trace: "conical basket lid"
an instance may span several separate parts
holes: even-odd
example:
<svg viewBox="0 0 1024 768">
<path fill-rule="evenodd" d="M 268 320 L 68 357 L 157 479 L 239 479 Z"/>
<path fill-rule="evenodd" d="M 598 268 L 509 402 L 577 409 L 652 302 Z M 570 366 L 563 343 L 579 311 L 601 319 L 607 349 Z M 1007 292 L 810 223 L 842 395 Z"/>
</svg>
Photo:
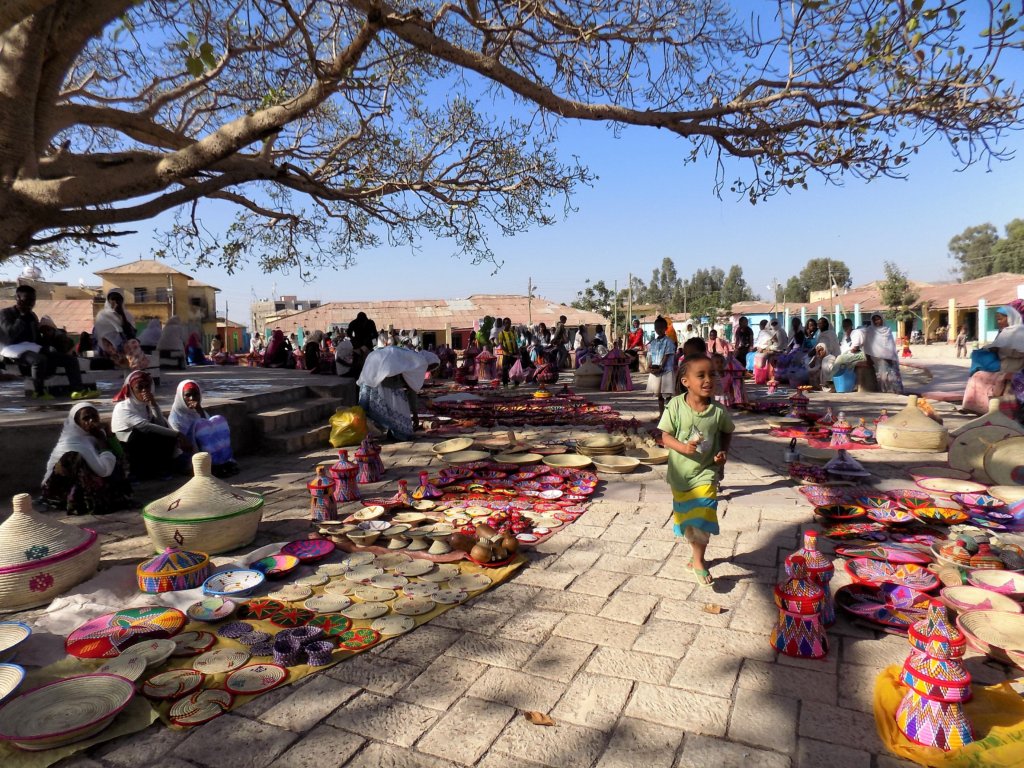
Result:
<svg viewBox="0 0 1024 768">
<path fill-rule="evenodd" d="M 201 451 L 193 456 L 194 477 L 174 492 L 147 505 L 143 511 L 144 518 L 152 521 L 173 523 L 225 519 L 261 508 L 264 502 L 261 494 L 236 488 L 223 481 L 212 476 L 211 471 L 212 463 L 210 454 Z"/>
<path fill-rule="evenodd" d="M 206 553 L 189 551 L 176 548 L 167 548 L 160 554 L 140 564 L 137 569 L 140 574 L 157 575 L 169 575 L 203 566 L 210 560 Z"/>
<path fill-rule="evenodd" d="M 15 568 L 60 555 L 86 546 L 96 539 L 96 533 L 91 530 L 60 522 L 35 512 L 32 507 L 31 498 L 27 493 L 13 496 L 13 511 L 0 526 L 0 570 Z"/>
</svg>

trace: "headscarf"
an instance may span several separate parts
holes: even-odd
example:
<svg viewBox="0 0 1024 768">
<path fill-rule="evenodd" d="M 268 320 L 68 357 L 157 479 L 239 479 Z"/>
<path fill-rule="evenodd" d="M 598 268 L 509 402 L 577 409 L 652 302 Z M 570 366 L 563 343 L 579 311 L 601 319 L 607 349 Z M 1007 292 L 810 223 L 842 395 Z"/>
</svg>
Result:
<svg viewBox="0 0 1024 768">
<path fill-rule="evenodd" d="M 100 477 L 108 477 L 114 470 L 117 459 L 112 452 L 101 449 L 101 444 L 96 438 L 81 427 L 75 420 L 77 414 L 86 408 L 96 408 L 93 404 L 86 402 L 78 402 L 71 408 L 66 418 L 59 438 L 47 461 L 47 467 L 43 482 L 47 481 L 57 464 L 66 453 L 76 452 L 85 460 L 92 471 Z"/>
<path fill-rule="evenodd" d="M 124 297 L 123 291 L 119 289 L 112 289 L 108 294 L 105 306 L 96 316 L 94 322 L 94 335 L 97 339 L 106 340 L 119 349 L 124 338 L 128 335 L 125 330 L 125 323 L 134 327 L 134 317 L 124 308 L 124 319 L 116 310 L 114 304 L 109 297 L 112 293 Z"/>
<path fill-rule="evenodd" d="M 189 434 L 196 422 L 203 418 L 198 412 L 188 407 L 184 399 L 185 392 L 193 389 L 201 395 L 201 390 L 197 382 L 190 379 L 186 379 L 179 382 L 168 419 L 170 426 L 183 434 Z"/>
<path fill-rule="evenodd" d="M 201 341 L 199 337 L 198 333 L 194 332 L 190 334 L 188 339 L 187 346 L 191 348 L 196 348 L 201 349 Z"/>
<path fill-rule="evenodd" d="M 175 351 L 183 351 L 185 346 L 185 328 L 181 325 L 180 318 L 176 315 L 169 318 L 161 333 L 157 346 L 158 350 Z"/>
<path fill-rule="evenodd" d="M 272 332 L 270 341 L 266 344 L 265 355 L 265 359 L 274 359 L 279 353 L 285 342 L 284 332 L 280 329 L 275 329 Z"/>
<path fill-rule="evenodd" d="M 999 308 L 996 313 L 1005 315 L 1008 319 L 1008 326 L 1000 331 L 990 346 L 994 348 L 1009 348 L 1024 352 L 1024 304 L 1024 300 L 1017 299 Z"/>
<path fill-rule="evenodd" d="M 111 421 L 111 428 L 116 433 L 128 433 L 134 428 L 153 421 L 153 416 L 159 416 L 157 423 L 165 422 L 161 414 L 155 413 L 148 403 L 144 403 L 136 397 L 132 389 L 132 385 L 151 378 L 147 371 L 135 370 L 128 375 L 122 387 L 113 399 L 115 404 Z"/>
<path fill-rule="evenodd" d="M 897 349 L 891 328 L 884 324 L 878 326 L 874 326 L 874 318 L 882 318 L 881 314 L 875 313 L 871 315 L 871 325 L 866 329 L 864 351 L 869 356 L 887 360 L 897 359 Z"/>
<path fill-rule="evenodd" d="M 377 387 L 387 378 L 401 374 L 409 387 L 417 392 L 422 388 L 428 365 L 428 357 L 418 352 L 400 347 L 386 347 L 373 350 L 367 357 L 361 374 L 357 382 L 360 386 Z M 436 355 L 425 353 L 436 360 Z"/>
<path fill-rule="evenodd" d="M 825 346 L 829 355 L 839 355 L 841 352 L 841 344 L 835 332 L 830 328 L 826 330 L 819 330 L 817 337 L 817 344 Z"/>
<path fill-rule="evenodd" d="M 144 346 L 157 346 L 162 336 L 162 331 L 160 319 L 151 319 L 146 327 L 138 337 L 139 342 Z"/>
</svg>

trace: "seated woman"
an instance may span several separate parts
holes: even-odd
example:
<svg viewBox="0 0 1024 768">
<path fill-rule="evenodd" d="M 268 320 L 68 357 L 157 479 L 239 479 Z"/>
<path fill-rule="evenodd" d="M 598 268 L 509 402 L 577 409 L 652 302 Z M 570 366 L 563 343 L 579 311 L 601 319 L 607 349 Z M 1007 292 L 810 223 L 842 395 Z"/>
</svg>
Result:
<svg viewBox="0 0 1024 768">
<path fill-rule="evenodd" d="M 536 369 L 534 379 L 539 384 L 553 384 L 557 382 L 559 375 L 559 371 L 557 363 L 557 352 L 554 348 L 546 347 L 538 350 Z"/>
<path fill-rule="evenodd" d="M 155 352 L 162 333 L 162 327 L 159 319 L 151 319 L 145 329 L 139 334 L 138 339 L 143 351 L 148 354 Z"/>
<path fill-rule="evenodd" d="M 989 399 L 1002 397 L 1007 389 L 1007 385 L 1024 366 L 1024 300 L 1016 299 L 1008 305 L 998 308 L 995 316 L 998 333 L 994 341 L 985 347 L 971 353 L 971 372 L 962 403 L 962 410 L 982 414 L 987 412 Z"/>
<path fill-rule="evenodd" d="M 95 316 L 93 336 L 100 354 L 114 361 L 114 365 L 122 365 L 126 362 L 123 353 L 124 343 L 130 339 L 135 339 L 137 335 L 133 316 L 125 309 L 123 292 L 119 289 L 111 289 L 108 293 L 105 307 Z"/>
<path fill-rule="evenodd" d="M 168 420 L 170 427 L 179 432 L 187 438 L 196 451 L 204 451 L 211 455 L 213 474 L 218 477 L 227 477 L 238 473 L 239 469 L 233 457 L 229 424 L 223 416 L 210 414 L 202 407 L 202 394 L 198 383 L 193 380 L 183 380 L 178 385 L 175 397 Z"/>
<path fill-rule="evenodd" d="M 451 379 L 455 376 L 457 361 L 457 355 L 454 349 L 445 344 L 443 344 L 437 347 L 436 353 L 440 361 L 437 378 L 442 379 Z"/>
<path fill-rule="evenodd" d="M 226 351 L 223 342 L 219 336 L 214 336 L 211 343 L 210 360 L 217 365 L 232 365 L 237 364 L 237 358 Z"/>
<path fill-rule="evenodd" d="M 815 346 L 813 355 L 809 358 L 808 363 L 809 384 L 817 389 L 822 389 L 831 384 L 833 368 L 837 357 L 829 353 L 827 346 L 822 342 Z"/>
<path fill-rule="evenodd" d="M 44 504 L 72 515 L 104 514 L 133 506 L 131 488 L 126 477 L 121 445 L 102 424 L 98 412 L 93 405 L 83 402 L 73 406 L 66 417 L 60 437 L 48 460 L 46 473 L 43 479 L 41 496 Z"/>
<path fill-rule="evenodd" d="M 163 328 L 157 346 L 158 355 L 172 355 L 184 359 L 187 343 L 186 330 L 177 315 L 172 315 Z"/>
<path fill-rule="evenodd" d="M 191 450 L 192 446 L 184 435 L 172 428 L 163 416 L 152 392 L 152 377 L 146 372 L 137 370 L 130 373 L 119 392 L 115 396 L 111 427 L 124 449 L 131 474 L 140 479 L 167 477 L 177 468 L 175 459 L 181 455 L 182 450 Z"/>
<path fill-rule="evenodd" d="M 197 332 L 193 332 L 189 336 L 186 347 L 186 361 L 188 365 L 197 366 L 202 366 L 211 365 L 212 361 L 205 356 L 201 340 Z"/>
<path fill-rule="evenodd" d="M 273 368 L 295 368 L 295 363 L 294 358 L 289 349 L 289 345 L 282 330 L 276 328 L 272 333 L 271 338 L 266 348 L 263 359 L 263 366 Z"/>
<path fill-rule="evenodd" d="M 437 357 L 429 353 L 430 357 L 402 347 L 385 347 L 376 349 L 369 354 L 357 383 L 360 389 L 359 403 L 370 418 L 395 439 L 402 440 L 411 440 L 414 432 L 418 427 L 418 392 L 422 389 L 428 367 L 436 365 Z"/>
</svg>

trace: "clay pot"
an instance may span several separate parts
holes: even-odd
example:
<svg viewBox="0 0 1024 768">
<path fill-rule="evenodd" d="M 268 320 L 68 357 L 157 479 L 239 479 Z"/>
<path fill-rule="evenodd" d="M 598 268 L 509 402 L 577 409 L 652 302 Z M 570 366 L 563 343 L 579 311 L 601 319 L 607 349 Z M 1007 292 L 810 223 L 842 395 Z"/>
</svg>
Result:
<svg viewBox="0 0 1024 768">
<path fill-rule="evenodd" d="M 490 562 L 492 555 L 492 548 L 488 545 L 482 542 L 480 542 L 473 546 L 469 553 L 471 558 L 476 561 L 485 563 Z"/>
</svg>

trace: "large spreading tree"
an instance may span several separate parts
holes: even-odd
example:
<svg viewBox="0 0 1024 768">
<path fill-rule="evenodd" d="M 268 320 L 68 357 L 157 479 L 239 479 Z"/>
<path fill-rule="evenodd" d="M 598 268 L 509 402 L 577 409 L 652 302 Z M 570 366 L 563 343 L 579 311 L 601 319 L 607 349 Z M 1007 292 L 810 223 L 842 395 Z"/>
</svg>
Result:
<svg viewBox="0 0 1024 768">
<path fill-rule="evenodd" d="M 252 258 L 265 268 L 342 261 L 379 242 L 410 243 L 425 233 L 453 239 L 460 251 L 487 258 L 489 231 L 509 234 L 554 221 L 578 185 L 592 181 L 581 162 L 560 157 L 556 135 L 563 120 L 579 120 L 662 129 L 688 141 L 679 154 L 686 161 L 709 156 L 717 169 L 715 186 L 759 201 L 811 178 L 898 176 L 921 144 L 942 136 L 966 164 L 998 154 L 998 137 L 1018 120 L 1022 93 L 1000 79 L 1000 53 L 1021 42 L 1013 3 L 954 0 L 785 0 L 733 7 L 723 0 L 564 0 L 560 3 L 477 0 L 5 0 L 0 7 L 0 262 L 27 252 L 52 257 L 67 245 L 102 244 L 168 210 L 179 214 L 166 242 L 194 260 L 217 260 L 228 268 Z M 201 218 L 208 207 L 236 209 L 231 227 L 207 229 Z"/>
</svg>

